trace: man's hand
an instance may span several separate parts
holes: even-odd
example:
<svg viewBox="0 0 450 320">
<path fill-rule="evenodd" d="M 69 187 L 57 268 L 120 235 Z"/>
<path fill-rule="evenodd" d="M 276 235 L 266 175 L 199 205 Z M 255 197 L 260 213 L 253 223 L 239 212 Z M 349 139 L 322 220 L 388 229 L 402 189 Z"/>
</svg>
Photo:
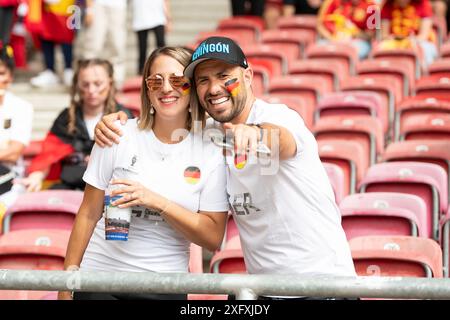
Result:
<svg viewBox="0 0 450 320">
<path fill-rule="evenodd" d="M 233 135 L 235 150 L 236 154 L 241 155 L 246 154 L 247 149 L 250 155 L 256 155 L 258 143 L 262 137 L 260 135 L 260 131 L 259 127 L 242 124 L 235 125 L 230 123 L 224 123 L 223 128 L 226 132 L 226 134 L 231 132 Z"/>
<path fill-rule="evenodd" d="M 100 121 L 96 126 L 94 132 L 95 132 L 94 139 L 97 144 L 102 148 L 106 146 L 112 146 L 112 143 L 119 143 L 119 138 L 122 134 L 121 129 L 114 125 L 114 121 L 120 120 L 121 124 L 125 124 L 128 119 L 128 117 L 126 113 L 122 111 L 118 111 L 120 112 L 110 114 L 102 117 Z"/>
</svg>

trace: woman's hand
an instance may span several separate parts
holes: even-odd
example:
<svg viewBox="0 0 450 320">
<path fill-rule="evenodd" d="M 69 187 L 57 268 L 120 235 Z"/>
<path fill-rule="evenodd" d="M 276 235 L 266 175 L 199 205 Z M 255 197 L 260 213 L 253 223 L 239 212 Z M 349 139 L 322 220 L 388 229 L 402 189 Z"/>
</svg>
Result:
<svg viewBox="0 0 450 320">
<path fill-rule="evenodd" d="M 122 195 L 122 197 L 111 204 L 120 208 L 127 208 L 136 206 L 140 206 L 161 211 L 167 206 L 169 200 L 151 191 L 138 182 L 124 179 L 116 179 L 111 182 L 112 185 L 121 185 L 123 186 L 112 191 L 111 195 L 114 196 L 118 195 Z"/>
</svg>

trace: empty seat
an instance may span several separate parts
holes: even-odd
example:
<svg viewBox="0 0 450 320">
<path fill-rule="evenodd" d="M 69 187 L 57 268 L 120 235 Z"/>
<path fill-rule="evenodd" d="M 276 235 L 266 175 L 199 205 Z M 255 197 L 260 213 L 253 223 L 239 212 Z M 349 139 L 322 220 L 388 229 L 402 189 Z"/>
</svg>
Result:
<svg viewBox="0 0 450 320">
<path fill-rule="evenodd" d="M 323 165 L 326 171 L 334 192 L 336 203 L 339 204 L 343 198 L 344 196 L 344 185 L 345 181 L 344 174 L 342 168 L 335 164 L 331 163 L 323 162 Z"/>
<path fill-rule="evenodd" d="M 269 94 L 261 97 L 261 98 L 269 103 L 278 104 L 284 104 L 295 111 L 301 116 L 304 121 L 306 126 L 311 129 L 313 125 L 313 121 L 314 105 L 308 104 L 307 101 L 300 96 L 292 96 L 280 94 Z"/>
<path fill-rule="evenodd" d="M 355 67 L 358 60 L 358 53 L 356 49 L 352 45 L 343 43 L 330 43 L 323 44 L 313 44 L 308 47 L 306 51 L 306 57 L 309 59 L 325 59 L 329 60 L 332 59 L 342 64 L 349 74 L 353 75 L 355 72 Z"/>
<path fill-rule="evenodd" d="M 268 89 L 269 81 L 269 73 L 266 67 L 259 65 L 252 65 L 253 73 L 252 89 L 255 96 L 259 97 L 266 93 Z"/>
<path fill-rule="evenodd" d="M 429 75 L 434 75 L 442 77 L 450 77 L 450 58 L 445 58 L 447 59 L 440 59 L 436 61 L 429 65 L 428 70 Z"/>
<path fill-rule="evenodd" d="M 372 59 L 364 60 L 358 63 L 356 67 L 356 73 L 360 75 L 366 74 L 374 76 L 380 75 L 383 76 L 388 75 L 394 79 L 399 83 L 403 90 L 403 96 L 408 96 L 414 87 L 415 80 L 414 73 L 414 69 L 411 68 L 409 64 L 403 61 L 393 62 L 388 60 L 384 60 L 380 58 L 381 59 Z"/>
<path fill-rule="evenodd" d="M 117 102 L 127 108 L 132 112 L 134 116 L 138 117 L 140 115 L 141 105 L 141 94 L 140 92 L 132 91 L 128 91 L 128 92 L 117 93 L 116 98 Z"/>
<path fill-rule="evenodd" d="M 48 190 L 44 191 L 21 194 L 13 206 L 8 209 L 4 217 L 3 224 L 3 233 L 5 233 L 16 230 L 44 228 L 47 229 L 58 229 L 71 230 L 74 220 L 82 201 L 83 196 L 83 192 L 70 190 Z"/>
<path fill-rule="evenodd" d="M 352 141 L 328 139 L 324 141 L 318 140 L 318 149 L 320 158 L 322 162 L 333 164 L 338 166 L 343 171 L 344 182 L 342 186 L 343 196 L 357 192 L 356 191 L 357 182 L 361 181 L 369 165 L 369 156 L 359 143 Z"/>
<path fill-rule="evenodd" d="M 280 44 L 270 43 L 272 44 L 262 44 L 248 45 L 243 48 L 245 54 L 250 63 L 253 64 L 252 61 L 254 58 L 259 59 L 263 59 L 273 61 L 278 64 L 277 70 L 278 68 L 281 72 L 276 75 L 283 74 L 287 74 L 288 70 L 289 61 L 293 61 L 298 59 L 299 53 L 299 49 L 294 46 L 287 47 Z"/>
<path fill-rule="evenodd" d="M 235 16 L 222 19 L 218 22 L 217 30 L 231 30 L 248 32 L 249 31 L 253 32 L 255 40 L 259 41 L 262 32 L 264 28 L 264 22 L 262 18 L 255 16 Z"/>
<path fill-rule="evenodd" d="M 242 29 L 238 30 L 234 29 L 225 29 L 227 30 L 222 30 L 208 31 L 200 32 L 196 39 L 196 45 L 198 45 L 207 38 L 215 36 L 220 37 L 226 37 L 231 39 L 236 42 L 239 46 L 243 47 L 243 46 L 257 42 L 254 31 L 250 30 Z"/>
<path fill-rule="evenodd" d="M 430 227 L 429 234 L 438 241 L 439 223 L 440 216 L 447 210 L 448 195 L 447 186 L 447 178 L 445 170 L 435 164 L 416 162 L 408 162 L 390 162 L 377 164 L 370 167 L 360 185 L 360 192 L 395 192 L 411 194 L 421 197 L 427 205 L 427 219 Z"/>
<path fill-rule="evenodd" d="M 429 98 L 427 97 L 449 101 L 450 101 L 450 77 L 446 76 L 442 76 L 438 74 L 425 77 L 418 80 L 415 87 L 416 96 L 422 98 Z"/>
<path fill-rule="evenodd" d="M 403 124 L 410 116 L 420 115 L 427 114 L 439 115 L 444 114 L 450 114 L 450 102 L 436 99 L 437 98 L 427 98 L 409 97 L 397 105 L 394 128 L 395 134 L 395 140 L 399 140 L 400 131 L 402 130 Z"/>
<path fill-rule="evenodd" d="M 361 116 L 349 118 L 341 116 L 331 116 L 329 117 L 321 118 L 315 125 L 313 131 L 316 137 L 317 141 L 338 140 L 352 141 L 356 142 L 362 146 L 365 153 L 369 158 L 370 164 L 374 164 L 377 159 L 377 155 L 383 151 L 384 145 L 384 140 L 383 136 L 382 125 L 379 119 L 374 118 L 367 116 Z"/>
<path fill-rule="evenodd" d="M 419 237 L 401 236 L 367 236 L 350 239 L 349 243 L 356 271 L 359 276 L 386 276 L 442 278 L 443 274 L 442 265 L 442 254 L 439 245 L 433 240 Z"/>
<path fill-rule="evenodd" d="M 349 118 L 353 116 L 368 115 L 380 119 L 382 123 L 384 132 L 386 133 L 389 127 L 388 116 L 388 112 L 383 106 L 382 98 L 378 93 L 369 91 L 347 91 L 343 92 L 334 92 L 325 94 L 321 99 L 316 108 L 315 115 L 316 122 L 319 118 L 329 116 L 345 116 Z"/>
<path fill-rule="evenodd" d="M 427 209 L 424 200 L 419 197 L 414 195 L 390 192 L 373 192 L 350 195 L 344 198 L 339 205 L 341 210 L 343 227 L 348 239 L 360 236 L 379 235 L 400 235 L 430 237 L 427 216 Z"/>
<path fill-rule="evenodd" d="M 399 87 L 397 82 L 392 79 L 388 77 L 384 78 L 378 77 L 374 77 L 367 75 L 358 75 L 360 76 L 350 78 L 344 81 L 343 82 L 341 88 L 344 91 L 355 90 L 372 91 L 380 94 L 383 100 L 383 108 L 386 108 L 388 114 L 389 124 L 392 125 L 394 121 L 395 109 L 395 104 L 399 102 L 399 98 L 401 97 L 401 87 Z"/>
<path fill-rule="evenodd" d="M 10 232 L 0 237 L 0 269 L 27 270 L 63 270 L 64 264 L 64 259 L 70 234 L 70 230 L 60 230 L 35 229 L 31 230 L 23 230 Z M 0 300 L 33 300 L 42 299 L 52 292 L 46 291 L 5 290 L 0 291 Z"/>
<path fill-rule="evenodd" d="M 314 36 L 310 32 L 302 30 L 289 30 L 291 31 L 277 29 L 275 30 L 266 30 L 262 33 L 261 40 L 262 43 L 275 43 L 295 45 L 299 50 L 299 58 L 303 57 L 305 50 L 308 45 L 314 41 Z"/>
<path fill-rule="evenodd" d="M 448 179 L 448 198 L 450 202 L 450 141 L 419 140 L 412 140 L 408 141 L 403 141 L 392 143 L 387 147 L 383 155 L 383 161 L 416 161 L 432 163 L 439 165 L 446 171 Z"/>
<path fill-rule="evenodd" d="M 422 75 L 421 64 L 421 59 L 420 52 L 413 49 L 392 49 L 388 50 L 379 48 L 375 46 L 372 50 L 371 57 L 377 59 L 381 58 L 381 59 L 390 61 L 395 64 L 397 62 L 403 62 L 410 65 L 408 68 L 414 69 L 415 79 L 419 79 Z"/>
<path fill-rule="evenodd" d="M 241 246 L 240 239 L 236 223 L 231 215 L 229 215 L 228 218 L 226 231 L 221 249 L 216 252 L 211 259 L 210 264 L 210 268 L 211 272 L 216 273 L 236 273 L 240 274 L 247 273 L 242 251 Z"/>
<path fill-rule="evenodd" d="M 307 59 L 305 60 L 298 60 L 291 63 L 289 67 L 289 74 L 296 75 L 313 75 L 322 77 L 324 82 L 328 82 L 327 86 L 333 88 L 334 91 L 339 89 L 341 80 L 347 77 L 346 71 L 344 67 L 340 63 L 335 61 L 331 61 L 325 64 L 321 61 L 317 60 L 311 60 Z"/>
<path fill-rule="evenodd" d="M 310 75 L 284 75 L 286 76 L 275 77 L 270 80 L 269 87 L 269 94 L 284 94 L 294 96 L 299 96 L 305 99 L 309 105 L 315 106 L 322 95 L 333 90 L 333 88 L 329 86 L 329 83 L 324 82 L 320 76 Z"/>
<path fill-rule="evenodd" d="M 317 20 L 317 16 L 315 15 L 298 14 L 293 16 L 285 17 L 280 17 L 277 22 L 277 29 L 290 31 L 301 30 L 310 34 L 315 39 L 317 31 L 316 32 Z"/>
<path fill-rule="evenodd" d="M 399 135 L 399 140 L 431 140 L 450 141 L 450 114 L 442 114 L 438 115 L 430 114 L 425 115 L 413 115 L 404 120 L 401 127 Z"/>
</svg>

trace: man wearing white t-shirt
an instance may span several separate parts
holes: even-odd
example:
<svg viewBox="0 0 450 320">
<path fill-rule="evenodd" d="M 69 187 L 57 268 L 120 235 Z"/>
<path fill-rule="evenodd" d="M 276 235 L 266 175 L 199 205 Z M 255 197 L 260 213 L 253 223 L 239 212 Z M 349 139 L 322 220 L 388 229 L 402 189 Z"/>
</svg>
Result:
<svg viewBox="0 0 450 320">
<path fill-rule="evenodd" d="M 0 165 L 4 168 L 9 168 L 11 177 L 16 178 L 23 176 L 25 170 L 22 157 L 22 153 L 29 142 L 31 137 L 33 112 L 33 108 L 31 104 L 7 91 L 8 88 L 12 82 L 12 75 L 14 64 L 11 55 L 6 48 L 0 49 Z M 0 195 L 0 203 L 8 207 L 13 204 L 16 199 L 18 194 L 25 191 L 21 185 L 17 184 L 12 186 L 11 190 Z M 6 177 L 2 175 L 1 179 L 3 184 Z"/>
<path fill-rule="evenodd" d="M 226 157 L 227 169 L 227 189 L 234 219 L 237 223 L 247 271 L 251 274 L 279 274 L 309 276 L 356 276 L 349 247 L 341 223 L 341 218 L 328 177 L 319 157 L 316 140 L 299 115 L 285 105 L 267 103 L 254 97 L 251 87 L 253 72 L 240 47 L 230 39 L 221 37 L 212 37 L 203 41 L 194 52 L 191 63 L 185 69 L 185 76 L 193 79 L 200 104 L 215 121 L 208 122 L 206 130 L 220 124 L 233 139 L 228 144 L 234 144 L 234 150 L 228 151 Z M 114 119 L 111 115 L 96 126 L 105 136 L 114 139 L 114 132 L 119 132 L 110 122 Z M 261 141 L 272 151 L 270 156 L 261 154 Z M 96 136 L 96 141 L 102 144 L 111 143 Z M 123 120 L 125 116 L 115 114 Z"/>
</svg>

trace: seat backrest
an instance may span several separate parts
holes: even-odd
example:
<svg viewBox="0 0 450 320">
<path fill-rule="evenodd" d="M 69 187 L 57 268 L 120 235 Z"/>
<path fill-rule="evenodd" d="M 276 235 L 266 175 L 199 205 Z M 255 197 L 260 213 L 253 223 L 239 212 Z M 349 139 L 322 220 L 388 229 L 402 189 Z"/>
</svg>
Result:
<svg viewBox="0 0 450 320">
<path fill-rule="evenodd" d="M 326 58 L 327 59 L 334 59 L 345 65 L 346 70 L 348 70 L 350 74 L 355 74 L 355 69 L 356 63 L 358 60 L 358 54 L 356 49 L 350 45 L 343 43 L 331 42 L 324 44 L 312 44 L 307 48 L 306 53 L 306 57 L 309 59 L 313 58 L 316 59 Z"/>
<path fill-rule="evenodd" d="M 307 102 L 302 97 L 298 97 L 280 94 L 267 94 L 267 95 L 260 97 L 269 103 L 278 104 L 285 104 L 291 109 L 297 112 L 301 116 L 304 121 L 306 126 L 311 129 L 313 125 L 313 114 L 314 110 L 313 106 L 307 104 Z"/>
<path fill-rule="evenodd" d="M 394 64 L 398 62 L 402 62 L 410 65 L 408 68 L 414 68 L 415 79 L 419 79 L 422 73 L 420 59 L 420 52 L 413 49 L 394 49 L 390 50 L 382 49 L 376 47 L 372 49 L 371 56 L 375 59 L 382 59 L 387 61 L 391 61 Z"/>
<path fill-rule="evenodd" d="M 326 171 L 334 192 L 336 203 L 339 204 L 345 195 L 344 194 L 344 182 L 345 184 L 344 172 L 342 168 L 335 164 L 331 163 L 323 162 L 323 165 Z"/>
<path fill-rule="evenodd" d="M 297 46 L 300 50 L 300 54 L 299 58 L 303 56 L 305 49 L 310 43 L 314 42 L 314 35 L 308 30 L 285 30 L 276 29 L 272 30 L 267 30 L 263 31 L 261 38 L 261 43 L 284 43 L 293 44 Z"/>
<path fill-rule="evenodd" d="M 13 230 L 27 229 L 46 228 L 71 230 L 74 220 L 82 201 L 83 195 L 83 191 L 65 190 L 47 190 L 39 192 L 27 193 L 20 195 L 14 205 L 9 208 L 4 216 L 3 225 L 3 234 Z"/>
<path fill-rule="evenodd" d="M 440 215 L 444 213 L 447 209 L 447 179 L 446 172 L 439 166 L 435 164 L 416 162 L 408 162 L 393 162 L 381 163 L 371 166 L 360 185 L 361 192 L 396 192 L 413 194 L 422 198 L 427 206 L 427 215 L 428 225 L 432 227 L 431 234 L 434 239 L 438 240 L 438 226 Z"/>
<path fill-rule="evenodd" d="M 442 253 L 438 244 L 433 240 L 419 237 L 401 236 L 368 236 L 366 237 L 357 237 L 350 240 L 349 243 L 356 271 L 359 276 L 390 276 L 413 277 L 426 277 L 441 278 L 443 274 L 442 271 Z"/>
<path fill-rule="evenodd" d="M 402 124 L 400 129 L 399 138 L 401 140 L 433 140 L 450 141 L 450 114 L 428 114 L 424 115 L 412 115 L 405 119 Z"/>
<path fill-rule="evenodd" d="M 427 208 L 424 200 L 419 197 L 414 195 L 390 192 L 373 192 L 369 193 L 363 193 L 346 196 L 340 203 L 340 207 L 343 218 L 342 224 L 347 235 L 348 239 L 358 236 L 373 235 L 408 235 L 415 236 L 430 237 L 427 215 Z"/>
<path fill-rule="evenodd" d="M 438 74 L 434 74 L 436 75 L 431 75 L 420 79 L 416 82 L 415 91 L 417 97 L 427 98 L 429 97 L 443 100 L 450 101 L 450 94 L 449 96 L 450 88 L 450 77 L 446 76 L 442 76 Z"/>
</svg>

